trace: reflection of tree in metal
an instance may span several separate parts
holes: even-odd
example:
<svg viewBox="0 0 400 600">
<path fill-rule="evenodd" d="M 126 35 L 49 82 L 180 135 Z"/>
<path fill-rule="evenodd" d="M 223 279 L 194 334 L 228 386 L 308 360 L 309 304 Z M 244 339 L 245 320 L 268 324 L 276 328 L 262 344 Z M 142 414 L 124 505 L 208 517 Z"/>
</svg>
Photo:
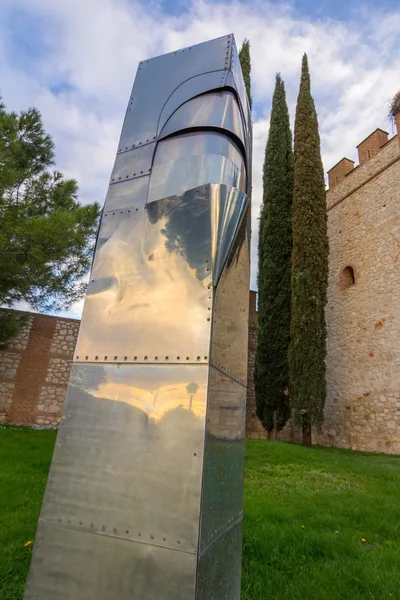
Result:
<svg viewBox="0 0 400 600">
<path fill-rule="evenodd" d="M 70 384 L 92 392 L 98 390 L 100 386 L 108 382 L 104 368 L 99 365 L 86 364 L 84 368 L 77 367 L 73 367 L 71 371 Z"/>
<path fill-rule="evenodd" d="M 196 393 L 199 387 L 197 383 L 193 382 L 192 382 L 186 386 L 186 389 L 189 395 L 190 395 L 189 410 L 193 409 L 192 408 L 192 405 L 193 397 Z"/>
</svg>

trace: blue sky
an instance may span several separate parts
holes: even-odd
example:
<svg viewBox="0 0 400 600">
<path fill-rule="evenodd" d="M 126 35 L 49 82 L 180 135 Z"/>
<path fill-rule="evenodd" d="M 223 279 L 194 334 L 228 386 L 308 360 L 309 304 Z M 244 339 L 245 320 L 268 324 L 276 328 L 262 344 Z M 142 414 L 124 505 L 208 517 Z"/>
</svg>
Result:
<svg viewBox="0 0 400 600">
<path fill-rule="evenodd" d="M 270 106 L 276 72 L 281 72 L 286 85 L 290 113 L 293 121 L 302 53 L 306 51 L 309 57 L 313 92 L 319 117 L 324 166 L 326 171 L 345 155 L 357 160 L 356 145 L 377 127 L 390 131 L 387 117 L 389 100 L 400 87 L 400 3 L 396 0 L 384 0 L 378 3 L 367 0 L 300 0 L 284 3 L 273 0 L 254 0 L 223 2 L 206 2 L 202 0 L 165 0 L 142 2 L 135 0 L 4 0 L 0 3 L 0 92 L 7 107 L 15 111 L 34 105 L 41 111 L 46 128 L 53 136 L 56 146 L 57 167 L 67 176 L 76 178 L 80 188 L 80 201 L 104 200 L 128 97 L 139 60 L 232 32 L 239 46 L 246 36 L 251 41 L 254 145 L 253 174 L 253 213 L 252 288 L 256 280 L 257 219 L 261 197 L 261 168 L 268 131 Z M 71 311 L 70 316 L 80 316 L 82 301 Z"/>
</svg>

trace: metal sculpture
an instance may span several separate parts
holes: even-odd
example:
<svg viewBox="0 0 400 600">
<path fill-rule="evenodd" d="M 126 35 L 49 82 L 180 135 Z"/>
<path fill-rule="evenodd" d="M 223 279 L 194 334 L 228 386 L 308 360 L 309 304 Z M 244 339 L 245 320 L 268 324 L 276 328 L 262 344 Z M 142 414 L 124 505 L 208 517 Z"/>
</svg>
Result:
<svg viewBox="0 0 400 600">
<path fill-rule="evenodd" d="M 42 508 L 24 600 L 135 600 L 235 600 L 240 598 L 244 429 L 246 391 L 249 271 L 248 222 L 251 161 L 251 126 L 250 113 L 233 34 L 140 63 L 126 114 L 100 226 L 68 392 Z"/>
</svg>

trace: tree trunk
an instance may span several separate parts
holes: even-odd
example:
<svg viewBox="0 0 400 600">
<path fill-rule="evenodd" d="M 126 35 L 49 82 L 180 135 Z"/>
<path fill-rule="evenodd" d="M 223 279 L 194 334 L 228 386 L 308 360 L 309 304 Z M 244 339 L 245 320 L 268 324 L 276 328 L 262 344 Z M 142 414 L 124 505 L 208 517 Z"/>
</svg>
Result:
<svg viewBox="0 0 400 600">
<path fill-rule="evenodd" d="M 310 415 L 306 413 L 307 414 L 303 414 L 302 419 L 302 445 L 305 447 L 312 447 L 312 441 L 311 420 Z"/>
<path fill-rule="evenodd" d="M 271 441 L 277 441 L 277 428 L 276 424 L 277 418 L 277 413 L 275 409 L 273 417 L 273 429 L 269 430 L 268 433 L 268 440 Z"/>
</svg>

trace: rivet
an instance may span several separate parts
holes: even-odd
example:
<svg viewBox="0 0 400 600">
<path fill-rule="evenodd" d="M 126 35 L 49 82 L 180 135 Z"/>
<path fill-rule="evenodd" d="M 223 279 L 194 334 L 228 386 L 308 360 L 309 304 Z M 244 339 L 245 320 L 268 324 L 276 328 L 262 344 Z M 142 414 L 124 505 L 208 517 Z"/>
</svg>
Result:
<svg viewBox="0 0 400 600">
<path fill-rule="evenodd" d="M 146 142 L 149 142 L 148 138 L 147 140 L 146 138 Z"/>
<path fill-rule="evenodd" d="M 210 321 L 210 318 L 207 318 L 207 321 Z"/>
<path fill-rule="evenodd" d="M 139 142 L 139 145 L 143 144 L 141 143 L 143 142 Z"/>
<path fill-rule="evenodd" d="M 133 149 L 135 146 L 135 144 L 133 144 L 132 147 Z"/>
<path fill-rule="evenodd" d="M 119 177 L 118 180 L 121 180 L 121 177 Z"/>
<path fill-rule="evenodd" d="M 204 356 L 204 360 L 207 360 L 207 356 Z"/>
<path fill-rule="evenodd" d="M 127 360 L 127 356 L 125 356 L 124 358 L 125 362 Z"/>
<path fill-rule="evenodd" d="M 141 537 L 141 533 L 139 532 L 138 531 L 138 536 Z"/>
<path fill-rule="evenodd" d="M 195 453 L 194 451 L 193 456 L 195 456 L 196 458 L 197 454 L 196 451 Z"/>
<path fill-rule="evenodd" d="M 154 141 L 156 138 L 156 136 L 153 136 Z"/>
<path fill-rule="evenodd" d="M 177 356 L 177 360 L 180 360 L 180 358 L 181 357 Z"/>
<path fill-rule="evenodd" d="M 167 356 L 166 355 L 165 360 L 168 360 L 170 358 Z"/>
<path fill-rule="evenodd" d="M 112 181 L 114 181 L 114 178 L 112 178 Z"/>
<path fill-rule="evenodd" d="M 189 360 L 189 357 L 187 355 L 186 360 Z"/>
<path fill-rule="evenodd" d="M 107 360 L 108 358 L 108 356 L 104 356 L 104 360 Z"/>
<path fill-rule="evenodd" d="M 85 360 L 88 360 L 88 356 L 85 356 Z"/>
<path fill-rule="evenodd" d="M 98 360 L 98 356 L 95 356 L 95 360 Z"/>
<path fill-rule="evenodd" d="M 104 524 L 102 527 L 102 531 L 105 531 L 105 527 Z"/>
<path fill-rule="evenodd" d="M 121 152 L 121 148 L 120 147 L 119 152 Z"/>
<path fill-rule="evenodd" d="M 155 360 L 158 360 L 158 357 L 156 355 Z"/>
<path fill-rule="evenodd" d="M 126 530 L 126 534 L 129 534 L 129 530 Z"/>
<path fill-rule="evenodd" d="M 180 544 L 180 542 L 181 541 L 177 540 L 177 544 Z"/>
<path fill-rule="evenodd" d="M 79 356 L 76 356 L 76 359 L 79 359 Z"/>
<path fill-rule="evenodd" d="M 129 147 L 124 148 L 127 150 L 128 148 Z"/>
<path fill-rule="evenodd" d="M 138 212 L 138 210 L 140 209 L 136 208 L 136 212 Z"/>
<path fill-rule="evenodd" d="M 143 174 L 143 171 L 139 172 L 142 174 Z"/>
<path fill-rule="evenodd" d="M 126 175 L 126 178 L 130 177 L 128 176 L 130 175 Z"/>
<path fill-rule="evenodd" d="M 147 360 L 149 358 L 146 356 L 144 356 L 144 360 Z"/>
<path fill-rule="evenodd" d="M 154 539 L 154 535 L 150 535 L 150 539 Z"/>
<path fill-rule="evenodd" d="M 137 360 L 137 356 L 134 356 L 134 360 L 136 361 Z"/>
<path fill-rule="evenodd" d="M 112 215 L 115 215 L 115 212 L 113 212 Z"/>
<path fill-rule="evenodd" d="M 201 357 L 199 356 L 197 356 L 197 360 L 200 360 Z"/>
<path fill-rule="evenodd" d="M 83 524 L 81 520 L 79 523 L 82 527 L 82 523 Z"/>
<path fill-rule="evenodd" d="M 91 523 L 90 526 L 92 528 L 95 526 Z"/>
<path fill-rule="evenodd" d="M 136 173 L 134 173 L 133 176 L 136 176 Z"/>
<path fill-rule="evenodd" d="M 118 357 L 116 356 L 114 356 L 114 360 L 117 360 Z"/>
<path fill-rule="evenodd" d="M 115 534 L 117 533 L 117 529 L 115 527 L 113 530 L 114 535 Z"/>
<path fill-rule="evenodd" d="M 163 541 L 166 541 L 166 538 L 164 536 Z"/>
</svg>

